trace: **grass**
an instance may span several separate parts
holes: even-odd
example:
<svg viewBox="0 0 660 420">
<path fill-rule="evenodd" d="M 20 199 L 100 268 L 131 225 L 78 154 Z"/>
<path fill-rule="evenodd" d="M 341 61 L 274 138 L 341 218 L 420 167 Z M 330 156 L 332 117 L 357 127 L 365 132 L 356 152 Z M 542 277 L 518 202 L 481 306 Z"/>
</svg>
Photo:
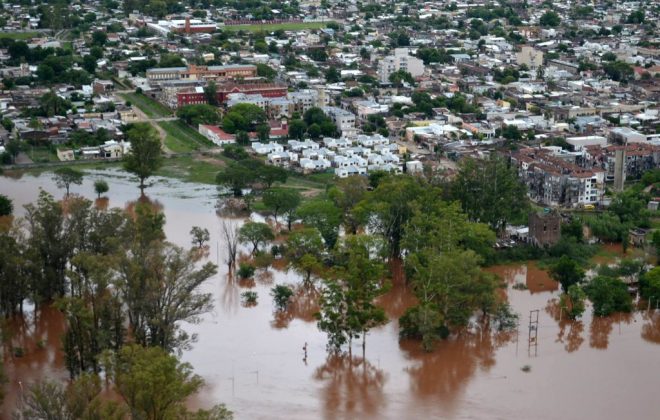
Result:
<svg viewBox="0 0 660 420">
<path fill-rule="evenodd" d="M 213 146 L 213 143 L 211 142 L 199 133 L 181 121 L 167 121 L 159 122 L 159 126 L 166 132 L 165 145 L 171 150 L 176 153 L 183 153 L 201 150 Z"/>
<path fill-rule="evenodd" d="M 218 163 L 202 160 L 197 156 L 180 156 L 172 158 L 166 159 L 162 167 L 156 174 L 160 176 L 180 179 L 187 182 L 191 182 L 207 184 L 215 184 L 216 175 L 220 170 L 222 165 Z"/>
<path fill-rule="evenodd" d="M 316 29 L 325 28 L 329 22 L 297 22 L 293 23 L 265 24 L 232 25 L 230 26 L 225 26 L 220 29 L 230 31 L 240 31 L 257 32 L 266 31 L 287 30 L 291 31 L 309 29 Z"/>
<path fill-rule="evenodd" d="M 29 32 L 0 32 L 0 39 L 27 40 L 39 36 L 39 32 L 31 32 L 27 31 Z"/>
<path fill-rule="evenodd" d="M 58 162 L 59 160 L 57 156 L 56 152 L 47 147 L 31 147 L 25 150 L 25 152 L 35 163 Z"/>
<path fill-rule="evenodd" d="M 172 113 L 170 109 L 158 102 L 150 98 L 143 94 L 133 93 L 122 94 L 125 100 L 130 101 L 134 105 L 141 109 L 149 118 L 157 118 L 168 117 L 172 115 Z"/>
</svg>

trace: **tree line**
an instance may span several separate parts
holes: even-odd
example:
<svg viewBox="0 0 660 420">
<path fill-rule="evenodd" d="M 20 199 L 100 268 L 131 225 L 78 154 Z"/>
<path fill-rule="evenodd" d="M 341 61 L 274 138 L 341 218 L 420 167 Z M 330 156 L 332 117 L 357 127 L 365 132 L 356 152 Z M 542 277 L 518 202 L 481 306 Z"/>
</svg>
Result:
<svg viewBox="0 0 660 420">
<path fill-rule="evenodd" d="M 80 405 L 69 406 L 70 393 L 79 383 L 94 384 L 102 372 L 126 401 L 111 412 L 129 412 L 133 418 L 227 418 L 226 409 L 214 408 L 215 417 L 201 417 L 185 409 L 184 400 L 202 386 L 201 379 L 192 374 L 190 366 L 179 362 L 170 352 L 189 348 L 195 339 L 179 327 L 179 321 L 198 322 L 200 316 L 212 308 L 211 295 L 197 291 L 199 286 L 218 271 L 213 263 L 197 264 L 201 253 L 196 249 L 187 250 L 167 242 L 163 230 L 165 219 L 158 209 L 143 198 L 126 211 L 98 209 L 90 200 L 72 196 L 60 202 L 42 190 L 37 201 L 26 206 L 25 221 L 11 224 L 0 233 L 0 310 L 5 317 L 21 314 L 24 301 L 33 301 L 37 310 L 44 305 L 55 305 L 65 316 L 67 327 L 62 339 L 65 365 L 75 382 L 67 389 L 46 382 L 36 386 L 21 409 L 25 419 L 51 409 L 66 410 L 80 409 Z M 115 403 L 101 401 L 93 386 L 85 396 L 85 410 L 105 410 Z M 59 406 L 48 408 L 54 397 L 61 400 Z M 150 410 L 152 406 L 159 406 L 156 417 Z M 162 365 L 162 369 L 155 369 L 153 363 Z M 199 415 L 212 415 L 201 411 Z"/>
</svg>

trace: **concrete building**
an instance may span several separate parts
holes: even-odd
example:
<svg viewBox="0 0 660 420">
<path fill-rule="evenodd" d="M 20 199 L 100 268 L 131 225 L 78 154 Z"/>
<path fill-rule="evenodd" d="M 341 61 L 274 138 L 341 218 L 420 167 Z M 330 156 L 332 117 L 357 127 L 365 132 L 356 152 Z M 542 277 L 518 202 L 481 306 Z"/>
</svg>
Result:
<svg viewBox="0 0 660 420">
<path fill-rule="evenodd" d="M 424 74 L 425 68 L 423 61 L 413 56 L 409 55 L 409 48 L 396 48 L 393 55 L 384 57 L 378 64 L 378 73 L 379 81 L 384 84 L 390 83 L 389 78 L 392 73 L 401 70 L 410 73 L 414 78 Z"/>
<path fill-rule="evenodd" d="M 529 233 L 528 240 L 537 247 L 546 247 L 554 245 L 560 240 L 561 234 L 561 218 L 558 214 L 550 213 L 544 214 L 534 213 L 529 214 Z"/>
<path fill-rule="evenodd" d="M 530 69 L 534 70 L 543 65 L 543 56 L 544 58 L 543 51 L 537 50 L 533 47 L 525 45 L 522 48 L 520 52 L 516 53 L 516 61 L 518 65 L 524 64 Z"/>
<path fill-rule="evenodd" d="M 253 65 L 248 65 L 236 64 L 234 65 L 212 66 L 203 66 L 191 65 L 187 67 L 151 68 L 146 70 L 146 76 L 149 83 L 158 83 L 163 81 L 176 80 L 194 81 L 217 80 L 221 81 L 226 80 L 233 80 L 243 78 L 257 77 L 257 68 Z"/>
<path fill-rule="evenodd" d="M 286 97 L 288 88 L 284 85 L 265 83 L 242 84 L 226 83 L 217 85 L 216 96 L 217 103 L 225 103 L 231 94 L 259 95 L 265 98 L 279 98 Z M 176 107 L 180 107 L 193 104 L 205 104 L 209 102 L 203 87 L 196 87 L 180 90 L 176 95 Z"/>
<path fill-rule="evenodd" d="M 322 108 L 322 109 L 332 120 L 335 124 L 337 128 L 341 133 L 345 137 L 350 137 L 355 136 L 357 132 L 356 127 L 356 116 L 352 113 L 343 109 L 337 107 L 331 106 L 327 106 Z"/>
</svg>

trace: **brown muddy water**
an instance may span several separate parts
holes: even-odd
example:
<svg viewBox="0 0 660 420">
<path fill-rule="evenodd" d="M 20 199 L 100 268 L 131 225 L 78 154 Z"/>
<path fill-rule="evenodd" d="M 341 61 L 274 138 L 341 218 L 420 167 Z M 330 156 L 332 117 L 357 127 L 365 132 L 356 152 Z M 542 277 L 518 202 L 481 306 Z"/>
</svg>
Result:
<svg viewBox="0 0 660 420">
<path fill-rule="evenodd" d="M 328 357 L 325 350 L 326 337 L 318 331 L 312 316 L 315 309 L 314 295 L 299 289 L 289 312 L 275 316 L 269 290 L 275 283 L 297 284 L 299 279 L 295 274 L 273 269 L 258 274 L 252 283 L 228 279 L 219 232 L 222 219 L 215 213 L 215 188 L 158 178 L 147 194 L 161 205 L 167 218 L 166 233 L 170 241 L 189 247 L 191 226 L 207 227 L 211 233 L 210 261 L 219 261 L 220 273 L 206 283 L 203 290 L 213 293 L 216 308 L 197 325 L 185 325 L 186 330 L 199 338 L 192 350 L 184 352 L 183 357 L 208 384 L 191 405 L 203 407 L 224 401 L 239 419 L 361 419 L 365 418 L 392 419 L 458 418 L 463 419 L 658 419 L 660 404 L 657 394 L 660 384 L 660 310 L 594 320 L 588 312 L 580 322 L 560 321 L 551 300 L 558 298 L 558 285 L 533 263 L 489 268 L 506 280 L 508 301 L 520 316 L 519 331 L 506 334 L 481 333 L 478 329 L 439 343 L 434 353 L 423 353 L 416 342 L 399 342 L 397 319 L 414 300 L 402 281 L 396 278 L 393 289 L 380 299 L 392 321 L 368 334 L 366 360 L 361 357 L 360 343 L 355 343 L 354 357 Z M 28 311 L 25 321 L 14 324 L 15 337 L 12 346 L 25 347 L 26 355 L 19 358 L 5 352 L 5 369 L 9 379 L 3 417 L 7 417 L 23 390 L 33 381 L 45 377 L 67 379 L 58 340 L 63 330 L 62 318 L 55 310 L 33 313 Z M 74 186 L 71 191 L 94 199 L 93 180 L 103 177 L 110 182 L 109 206 L 126 207 L 140 195 L 135 183 L 124 173 L 111 170 L 90 173 L 82 186 Z M 0 192 L 13 198 L 17 215 L 23 214 L 23 205 L 36 199 L 40 188 L 62 197 L 47 173 L 37 177 L 26 175 L 19 179 L 0 178 Z M 538 345 L 530 347 L 527 339 L 530 310 L 539 310 Z M 257 306 L 242 307 L 240 295 L 247 287 L 259 294 Z M 525 282 L 528 290 L 514 290 L 511 285 Z M 308 343 L 308 358 L 303 360 L 304 343 Z"/>
</svg>

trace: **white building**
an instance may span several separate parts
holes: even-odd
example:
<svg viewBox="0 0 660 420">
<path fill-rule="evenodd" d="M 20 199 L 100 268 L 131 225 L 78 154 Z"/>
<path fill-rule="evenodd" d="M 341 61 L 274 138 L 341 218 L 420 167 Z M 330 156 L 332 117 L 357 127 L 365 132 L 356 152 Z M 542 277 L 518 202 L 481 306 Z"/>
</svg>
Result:
<svg viewBox="0 0 660 420">
<path fill-rule="evenodd" d="M 393 55 L 384 57 L 378 64 L 378 75 L 381 83 L 389 83 L 389 78 L 392 73 L 401 70 L 410 73 L 414 78 L 424 74 L 425 68 L 422 60 L 410 55 L 409 54 L 409 48 L 396 48 Z"/>
<path fill-rule="evenodd" d="M 355 135 L 357 131 L 356 128 L 356 116 L 352 113 L 343 109 L 337 107 L 331 106 L 327 106 L 322 108 L 325 114 L 332 119 L 338 129 L 344 137 L 350 137 Z"/>
</svg>

